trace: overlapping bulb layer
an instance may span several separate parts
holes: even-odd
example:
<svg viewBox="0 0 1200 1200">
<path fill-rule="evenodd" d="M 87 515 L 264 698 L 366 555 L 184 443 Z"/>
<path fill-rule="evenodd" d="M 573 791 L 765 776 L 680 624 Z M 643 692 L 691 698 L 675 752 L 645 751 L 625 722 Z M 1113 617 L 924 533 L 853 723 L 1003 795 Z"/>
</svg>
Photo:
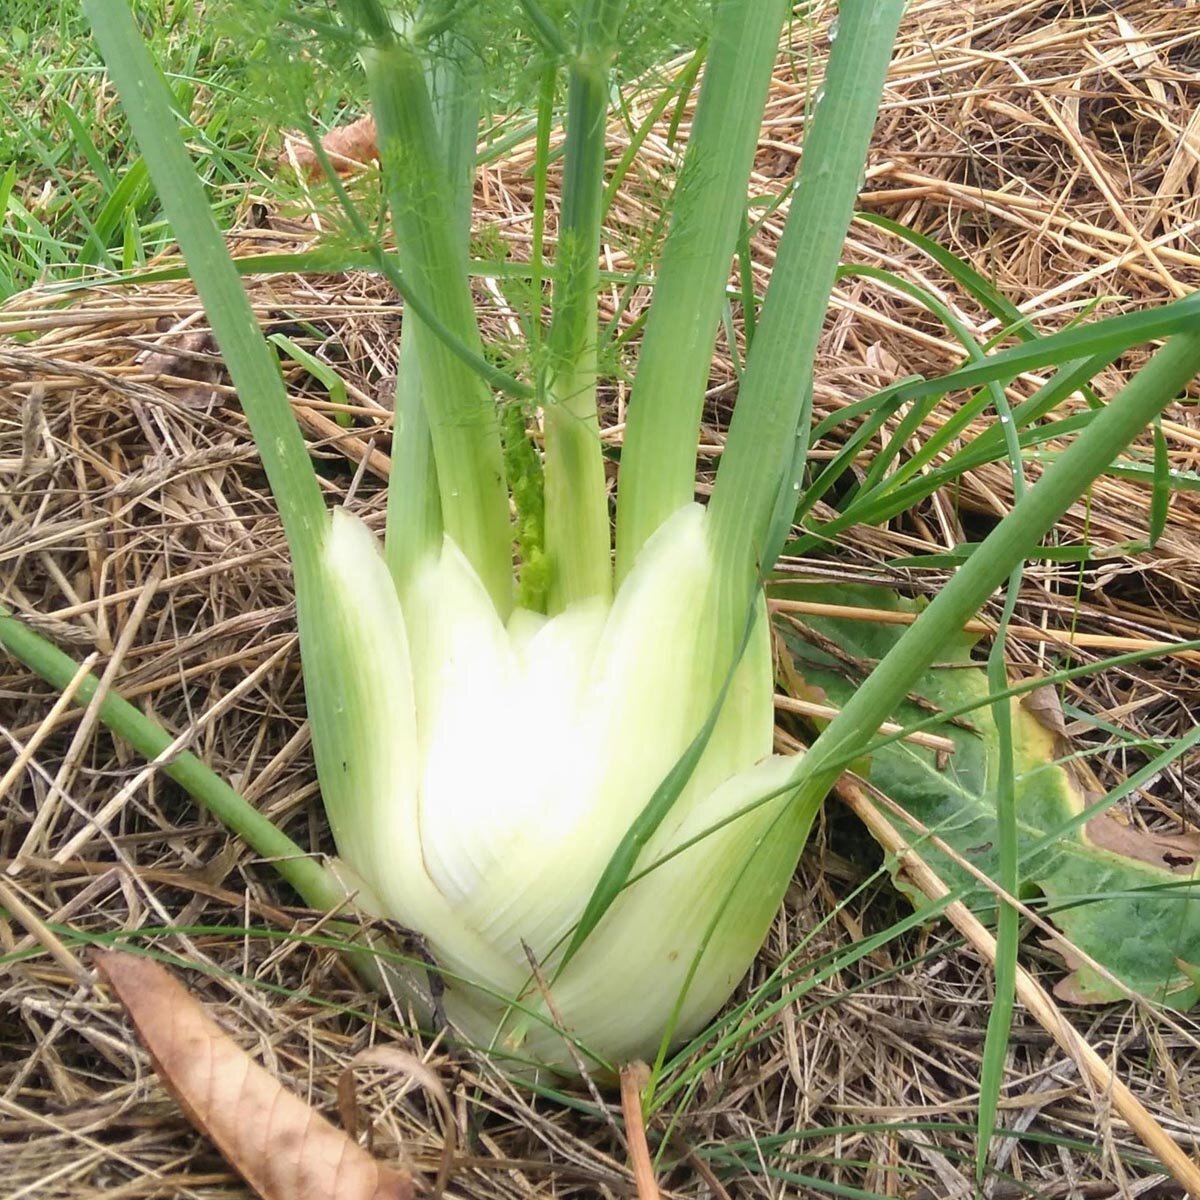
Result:
<svg viewBox="0 0 1200 1200">
<path fill-rule="evenodd" d="M 613 851 L 703 722 L 713 701 L 711 566 L 703 508 L 688 504 L 652 537 L 611 604 L 590 600 L 549 618 L 519 609 L 504 623 L 471 567 L 450 540 L 418 571 L 400 599 L 372 533 L 345 511 L 335 511 L 326 549 L 322 612 L 301 614 L 307 695 L 323 796 L 340 854 L 385 915 L 423 935 L 448 978 L 448 1014 L 472 1040 L 551 1066 L 571 1067 L 566 1045 L 531 978 L 526 946 L 543 965 L 561 1022 L 588 1055 L 611 1064 L 653 1053 L 666 1030 L 678 1038 L 700 1027 L 731 993 L 760 946 L 810 819 L 778 795 L 722 826 L 722 822 L 782 787 L 795 763 L 772 756 L 772 670 L 765 614 L 761 614 L 710 740 L 686 788 L 641 855 L 635 875 L 704 831 L 720 827 L 629 885 L 561 973 L 555 964 Z"/>
</svg>

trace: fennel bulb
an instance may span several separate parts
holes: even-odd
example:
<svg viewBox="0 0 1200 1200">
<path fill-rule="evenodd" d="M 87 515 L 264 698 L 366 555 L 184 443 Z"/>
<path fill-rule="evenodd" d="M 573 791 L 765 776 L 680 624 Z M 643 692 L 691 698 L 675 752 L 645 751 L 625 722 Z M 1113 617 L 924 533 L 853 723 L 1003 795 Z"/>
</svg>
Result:
<svg viewBox="0 0 1200 1200">
<path fill-rule="evenodd" d="M 359 900 L 422 934 L 449 979 L 448 1012 L 469 1038 L 554 1067 L 575 1067 L 552 1013 L 597 1062 L 610 1066 L 698 1030 L 747 969 L 791 876 L 821 794 L 906 686 L 886 677 L 801 764 L 771 757 L 772 681 L 764 606 L 735 670 L 750 594 L 778 555 L 794 469 L 805 453 L 815 349 L 876 114 L 903 0 L 844 6 L 804 158 L 707 508 L 694 506 L 697 441 L 714 346 L 747 213 L 747 187 L 788 5 L 787 0 L 726 0 L 707 6 L 701 83 L 644 329 L 621 453 L 614 538 L 597 402 L 602 345 L 622 345 L 599 308 L 604 212 L 621 173 L 609 176 L 607 134 L 623 35 L 624 0 L 586 0 L 575 23 L 542 27 L 538 38 L 567 84 L 554 271 L 534 270 L 550 287 L 548 323 L 539 286 L 532 288 L 530 379 L 498 367 L 476 319 L 468 232 L 484 85 L 472 45 L 506 44 L 514 14 L 502 5 L 456 5 L 400 30 L 380 0 L 339 0 L 345 32 L 358 47 L 378 128 L 383 182 L 397 247 L 393 258 L 344 193 L 345 215 L 405 304 L 388 504 L 388 565 L 364 528 L 343 512 L 330 518 L 273 351 L 263 336 L 172 115 L 172 104 L 126 6 L 87 2 L 89 15 L 251 425 L 292 552 L 307 698 L 323 798 L 346 870 L 309 870 L 303 851 L 230 791 L 212 806 L 321 909 L 343 905 L 350 875 Z M 543 409 L 541 460 L 512 478 L 495 402 L 498 394 Z M 514 500 L 519 519 L 522 587 L 548 618 L 512 611 Z M 555 104 L 539 102 L 537 177 L 547 177 Z M 532 986 L 526 946 L 543 969 L 554 1003 Z"/>
<path fill-rule="evenodd" d="M 447 976 L 447 1014 L 472 1041 L 553 1067 L 572 1069 L 568 1050 L 532 977 L 525 946 L 543 966 L 555 1010 L 586 1056 L 608 1065 L 655 1053 L 665 1029 L 679 1038 L 699 1029 L 740 981 L 764 938 L 811 818 L 780 795 L 716 831 L 628 886 L 560 975 L 555 963 L 614 849 L 703 722 L 713 695 L 707 594 L 714 575 L 703 508 L 688 503 L 650 539 L 613 600 L 584 600 L 549 618 L 519 609 L 503 622 L 475 571 L 449 539 L 419 567 L 401 599 L 372 534 L 345 510 L 335 510 L 326 542 L 321 620 L 301 622 L 309 707 L 322 792 L 340 856 L 365 887 L 360 901 L 423 935 Z M 761 612 L 715 728 L 688 786 L 640 855 L 638 871 L 783 785 L 795 763 L 772 755 L 772 668 L 765 610 Z"/>
</svg>

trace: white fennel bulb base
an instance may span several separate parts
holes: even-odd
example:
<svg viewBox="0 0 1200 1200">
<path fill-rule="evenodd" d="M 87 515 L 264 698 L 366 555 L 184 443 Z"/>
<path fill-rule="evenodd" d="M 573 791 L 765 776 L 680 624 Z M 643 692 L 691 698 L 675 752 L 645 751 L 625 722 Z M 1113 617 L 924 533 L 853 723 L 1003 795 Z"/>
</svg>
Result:
<svg viewBox="0 0 1200 1200">
<path fill-rule="evenodd" d="M 531 975 L 526 946 L 541 964 L 558 1014 L 586 1060 L 610 1065 L 655 1052 L 665 1031 L 678 1039 L 698 1030 L 737 986 L 762 942 L 812 818 L 781 795 L 795 761 L 772 756 L 772 671 L 766 613 L 762 611 L 708 744 L 686 788 L 643 851 L 635 875 L 707 830 L 716 829 L 628 886 L 561 973 L 557 963 L 604 868 L 629 827 L 700 728 L 713 701 L 712 563 L 703 508 L 689 503 L 650 539 L 612 603 L 585 601 L 549 618 L 519 610 L 505 624 L 470 565 L 450 540 L 417 571 L 401 602 L 373 535 L 355 517 L 335 510 L 325 550 L 322 612 L 300 614 L 308 704 L 324 801 L 339 853 L 385 915 L 422 935 L 447 976 L 446 1012 L 469 1040 L 548 1067 L 573 1071 L 571 1055 Z"/>
</svg>

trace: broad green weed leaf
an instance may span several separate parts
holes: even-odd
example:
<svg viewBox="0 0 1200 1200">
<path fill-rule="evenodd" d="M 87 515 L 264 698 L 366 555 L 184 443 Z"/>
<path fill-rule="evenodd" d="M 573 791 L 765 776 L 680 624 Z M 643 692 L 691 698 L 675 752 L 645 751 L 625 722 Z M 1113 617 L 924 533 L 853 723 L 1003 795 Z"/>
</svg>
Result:
<svg viewBox="0 0 1200 1200">
<path fill-rule="evenodd" d="M 1047 688 L 1012 700 L 1023 900 L 1043 896 L 1050 919 L 1069 940 L 1134 991 L 1182 1010 L 1200 1001 L 1200 834 L 1153 835 L 1127 823 L 1117 811 L 1102 809 L 1102 796 L 1086 793 L 1082 773 L 1074 768 L 1053 691 Z M 997 731 L 985 701 L 988 691 L 984 667 L 971 664 L 971 636 L 949 637 L 942 661 L 926 674 L 916 693 L 926 704 L 908 703 L 893 718 L 907 726 L 929 715 L 929 703 L 942 710 L 980 703 L 969 716 L 937 730 L 956 744 L 952 755 L 898 740 L 879 748 L 862 768 L 872 783 L 977 868 L 996 877 L 995 791 L 998 766 Z M 899 639 L 903 625 L 804 616 L 798 619 L 816 635 L 812 640 L 786 621 L 779 626 L 790 661 L 782 675 L 789 689 L 821 690 L 833 705 L 842 705 L 861 680 L 860 669 L 868 669 Z M 787 598 L 911 612 L 918 606 L 890 592 L 864 588 L 787 588 Z M 1121 998 L 1119 989 L 1079 959 L 1055 990 L 1061 1000 L 1099 1004 Z M 911 826 L 902 830 L 950 887 L 973 884 L 969 874 Z M 969 900 L 973 907 L 994 912 L 992 894 L 974 884 Z M 899 878 L 896 884 L 918 905 L 924 900 Z"/>
</svg>

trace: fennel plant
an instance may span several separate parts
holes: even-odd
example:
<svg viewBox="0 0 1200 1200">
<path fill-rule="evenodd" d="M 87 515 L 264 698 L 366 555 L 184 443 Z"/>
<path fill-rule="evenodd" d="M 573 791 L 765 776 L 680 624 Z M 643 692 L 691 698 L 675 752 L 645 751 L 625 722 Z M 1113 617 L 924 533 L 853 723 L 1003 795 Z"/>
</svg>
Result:
<svg viewBox="0 0 1200 1200">
<path fill-rule="evenodd" d="M 282 515 L 293 560 L 306 694 L 322 794 L 340 856 L 329 868 L 290 855 L 291 844 L 228 796 L 212 809 L 264 853 L 284 856 L 287 877 L 313 905 L 329 908 L 347 899 L 420 932 L 446 974 L 448 1016 L 465 1037 L 521 1060 L 571 1072 L 578 1053 L 602 1068 L 654 1052 L 700 1028 L 736 987 L 760 946 L 829 784 L 870 742 L 943 643 L 1036 547 L 1056 518 L 1200 368 L 1200 333 L 1182 331 L 1080 433 L 942 591 L 803 757 L 772 756 L 772 660 L 762 588 L 796 512 L 808 450 L 813 360 L 903 6 L 901 0 L 844 3 L 769 290 L 761 308 L 709 504 L 695 503 L 697 429 L 732 262 L 745 219 L 747 183 L 787 4 L 782 0 L 720 0 L 712 6 L 702 84 L 640 344 L 612 521 L 598 416 L 597 293 L 609 109 L 627 4 L 622 0 L 487 5 L 340 0 L 341 35 L 355 38 L 376 119 L 397 257 L 386 256 L 361 219 L 357 228 L 405 299 L 385 549 L 352 513 L 327 511 L 270 348 L 259 330 L 180 137 L 166 91 L 124 2 L 84 0 L 90 21 L 234 380 Z M 567 88 L 562 193 L 549 322 L 525 378 L 507 376 L 488 358 L 471 297 L 467 235 L 478 98 L 473 39 L 498 36 L 506 21 L 534 33 Z M 537 403 L 542 421 L 546 533 L 517 564 L 498 393 Z M 5 617 L 0 638 L 55 680 L 64 663 Z M 113 701 L 105 718 L 153 754 L 151 731 Z M 1016 374 L 1004 352 L 988 358 L 996 378 Z"/>
</svg>

